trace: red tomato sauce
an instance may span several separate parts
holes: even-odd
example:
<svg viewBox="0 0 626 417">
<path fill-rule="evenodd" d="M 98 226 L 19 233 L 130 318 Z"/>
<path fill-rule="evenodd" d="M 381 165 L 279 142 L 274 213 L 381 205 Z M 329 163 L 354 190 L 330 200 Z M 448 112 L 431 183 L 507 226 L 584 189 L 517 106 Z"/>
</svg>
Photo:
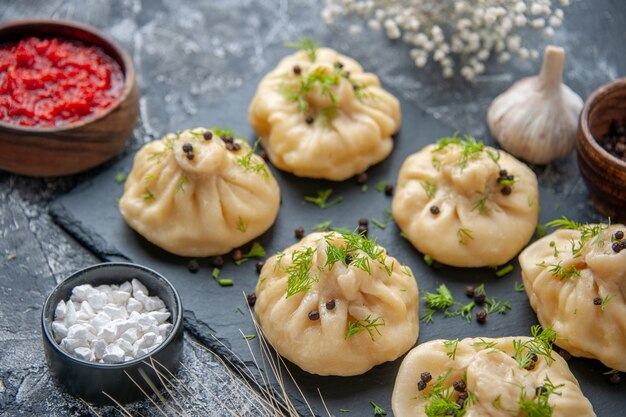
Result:
<svg viewBox="0 0 626 417">
<path fill-rule="evenodd" d="M 89 117 L 112 105 L 119 96 L 124 86 L 124 76 L 118 63 L 97 47 L 62 38 L 45 38 L 30 37 L 17 41 L 0 45 L 0 120 L 5 123 L 23 126 L 52 127 L 72 124 Z"/>
</svg>

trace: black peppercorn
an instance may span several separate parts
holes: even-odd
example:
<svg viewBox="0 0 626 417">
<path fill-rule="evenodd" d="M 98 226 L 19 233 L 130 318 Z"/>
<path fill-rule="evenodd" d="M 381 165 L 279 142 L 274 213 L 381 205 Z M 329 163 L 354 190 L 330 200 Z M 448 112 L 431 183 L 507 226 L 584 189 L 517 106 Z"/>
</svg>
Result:
<svg viewBox="0 0 626 417">
<path fill-rule="evenodd" d="M 358 222 L 360 226 L 361 225 L 366 226 L 368 225 L 368 219 L 364 217 L 363 217 L 361 218 L 360 218 Z"/>
<path fill-rule="evenodd" d="M 366 172 L 362 172 L 355 177 L 356 182 L 359 184 L 365 184 L 368 180 L 368 175 Z"/>
<path fill-rule="evenodd" d="M 420 379 L 426 383 L 430 382 L 432 380 L 432 376 L 429 371 L 428 373 L 427 371 L 422 373 L 421 372 Z"/>
<path fill-rule="evenodd" d="M 499 171 L 499 177 L 504 178 L 505 178 L 509 175 L 508 174 L 507 170 L 504 169 Z"/>
<path fill-rule="evenodd" d="M 458 391 L 459 392 L 464 392 L 467 390 L 466 383 L 462 380 L 456 380 L 458 381 L 454 381 L 453 384 L 454 390 Z"/>
<path fill-rule="evenodd" d="M 242 259 L 243 258 L 243 254 L 241 250 L 239 249 L 237 249 L 232 252 L 232 258 L 234 261 L 238 261 Z"/>
<path fill-rule="evenodd" d="M 535 392 L 536 396 L 539 396 L 544 394 L 548 392 L 548 390 L 543 386 L 539 386 L 537 387 Z"/>
<path fill-rule="evenodd" d="M 193 146 L 189 143 L 185 143 L 184 145 L 183 143 L 182 150 L 186 153 L 193 152 Z"/>
<path fill-rule="evenodd" d="M 195 259 L 193 259 L 189 261 L 187 267 L 190 272 L 195 273 L 199 271 L 199 264 L 197 260 Z"/>
<path fill-rule="evenodd" d="M 484 323 L 486 320 L 487 316 L 487 312 L 484 310 L 478 310 L 480 311 L 476 312 L 476 319 L 478 323 Z"/>
<path fill-rule="evenodd" d="M 241 145 L 239 143 L 235 142 L 233 142 L 232 145 L 232 150 L 233 150 L 237 151 L 241 149 Z"/>
<path fill-rule="evenodd" d="M 504 195 L 510 195 L 512 191 L 511 187 L 507 185 L 506 185 L 502 187 L 501 192 Z"/>
<path fill-rule="evenodd" d="M 259 261 L 257 261 L 255 266 L 258 273 L 260 273 L 262 269 L 265 264 L 265 261 L 261 260 Z"/>
<path fill-rule="evenodd" d="M 532 352 L 530 354 L 530 358 L 532 362 L 536 362 L 538 361 L 538 357 L 536 353 Z"/>
<path fill-rule="evenodd" d="M 426 387 L 426 383 L 424 381 L 420 380 L 419 382 L 418 380 L 417 386 L 419 391 L 421 391 L 425 389 Z"/>
<path fill-rule="evenodd" d="M 472 286 L 466 286 L 465 291 L 466 295 L 471 298 L 473 298 L 475 294 L 475 288 Z"/>
<path fill-rule="evenodd" d="M 466 391 L 459 393 L 458 398 L 463 400 L 464 402 L 469 396 L 469 395 L 467 391 Z"/>
<path fill-rule="evenodd" d="M 299 75 L 301 74 L 302 70 L 300 66 L 299 65 L 295 65 L 293 68 L 293 70 L 294 74 Z"/>
<path fill-rule="evenodd" d="M 618 372 L 614 372 L 609 375 L 608 379 L 611 384 L 619 384 L 621 381 L 621 374 Z"/>
<path fill-rule="evenodd" d="M 367 235 L 368 231 L 368 227 L 365 225 L 359 225 L 357 231 L 358 235 L 359 234 Z"/>
<path fill-rule="evenodd" d="M 618 231 L 616 231 L 614 235 L 614 239 L 620 241 L 618 240 L 622 240 L 624 237 L 624 232 L 620 230 Z"/>
<path fill-rule="evenodd" d="M 312 124 L 314 121 L 314 117 L 309 115 L 310 116 L 307 116 L 305 120 L 307 124 Z"/>
<path fill-rule="evenodd" d="M 612 250 L 616 253 L 620 253 L 623 248 L 622 242 L 613 242 L 612 246 Z"/>
<path fill-rule="evenodd" d="M 294 233 L 296 238 L 299 239 L 303 238 L 305 231 L 305 229 L 301 226 L 294 229 Z"/>
<path fill-rule="evenodd" d="M 458 398 L 457 397 L 456 403 L 459 408 L 463 408 L 465 401 L 464 399 Z"/>
<path fill-rule="evenodd" d="M 213 133 L 210 131 L 205 131 L 203 134 L 204 139 L 207 140 L 211 140 L 213 137 Z"/>
<path fill-rule="evenodd" d="M 314 310 L 308 313 L 308 318 L 313 321 L 318 320 L 320 317 L 320 315 L 318 311 Z"/>
<path fill-rule="evenodd" d="M 478 291 L 479 292 L 475 292 L 474 297 L 473 297 L 476 304 L 481 305 L 484 303 L 485 299 L 485 293 Z"/>
<path fill-rule="evenodd" d="M 599 297 L 595 297 L 593 300 L 593 304 L 597 306 L 601 305 L 602 303 L 602 299 Z"/>
<path fill-rule="evenodd" d="M 255 303 L 256 303 L 257 297 L 255 292 L 251 292 L 246 295 L 247 302 L 250 307 L 254 307 Z"/>
<path fill-rule="evenodd" d="M 384 191 L 385 195 L 390 196 L 392 196 L 394 192 L 394 186 L 391 184 L 386 184 L 384 188 Z"/>
<path fill-rule="evenodd" d="M 194 154 L 192 152 L 188 152 L 186 155 L 187 159 L 189 160 L 193 160 L 194 158 Z"/>
<path fill-rule="evenodd" d="M 346 254 L 345 258 L 344 260 L 346 265 L 348 265 L 352 262 L 353 258 L 351 254 Z"/>
<path fill-rule="evenodd" d="M 215 267 L 220 268 L 224 265 L 224 261 L 222 257 L 222 256 L 217 255 L 219 256 L 214 256 L 212 259 L 212 265 Z"/>
<path fill-rule="evenodd" d="M 332 299 L 325 303 L 325 305 L 327 310 L 332 310 L 336 307 L 336 303 L 334 299 Z"/>
<path fill-rule="evenodd" d="M 430 207 L 430 212 L 434 215 L 438 215 L 440 212 L 440 210 L 438 206 L 434 205 Z"/>
<path fill-rule="evenodd" d="M 532 370 L 534 369 L 536 365 L 536 361 L 532 360 L 531 360 L 525 368 L 527 370 Z"/>
</svg>

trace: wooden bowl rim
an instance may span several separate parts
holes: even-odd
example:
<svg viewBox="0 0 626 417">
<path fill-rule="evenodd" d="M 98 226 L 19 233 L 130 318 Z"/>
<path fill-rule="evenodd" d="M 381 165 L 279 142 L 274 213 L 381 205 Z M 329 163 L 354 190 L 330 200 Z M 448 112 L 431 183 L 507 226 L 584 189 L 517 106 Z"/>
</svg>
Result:
<svg viewBox="0 0 626 417">
<path fill-rule="evenodd" d="M 124 75 L 124 88 L 121 93 L 111 105 L 104 109 L 84 119 L 77 122 L 62 126 L 54 127 L 30 127 L 22 126 L 6 123 L 0 120 L 0 129 L 21 134 L 36 133 L 60 133 L 75 130 L 100 120 L 104 118 L 117 109 L 130 95 L 136 83 L 135 70 L 134 65 L 129 53 L 114 40 L 94 27 L 83 23 L 70 20 L 38 18 L 40 19 L 19 19 L 11 20 L 0 25 L 0 43 L 4 31 L 25 26 L 48 25 L 48 26 L 67 27 L 89 33 L 98 38 L 105 43 L 113 50 L 117 53 L 124 67 L 122 70 Z"/>
<path fill-rule="evenodd" d="M 601 157 L 605 161 L 613 165 L 617 168 L 626 172 L 626 162 L 619 159 L 604 149 L 598 142 L 591 132 L 589 124 L 589 114 L 592 108 L 593 108 L 610 93 L 616 90 L 622 89 L 626 90 L 626 77 L 624 77 L 610 82 L 599 87 L 588 97 L 583 107 L 580 117 L 580 128 L 582 132 L 582 137 Z"/>
</svg>

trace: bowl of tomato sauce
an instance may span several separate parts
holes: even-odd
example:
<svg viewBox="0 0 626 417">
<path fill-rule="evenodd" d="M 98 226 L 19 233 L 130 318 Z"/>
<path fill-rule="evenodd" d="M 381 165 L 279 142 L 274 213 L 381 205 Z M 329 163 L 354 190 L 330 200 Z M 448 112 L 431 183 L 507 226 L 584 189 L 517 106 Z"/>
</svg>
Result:
<svg viewBox="0 0 626 417">
<path fill-rule="evenodd" d="M 103 163 L 119 153 L 131 136 L 137 120 L 139 93 L 132 59 L 126 51 L 96 29 L 77 22 L 48 19 L 13 20 L 0 25 L 0 170 L 31 176 L 55 176 L 73 174 L 87 170 Z"/>
</svg>

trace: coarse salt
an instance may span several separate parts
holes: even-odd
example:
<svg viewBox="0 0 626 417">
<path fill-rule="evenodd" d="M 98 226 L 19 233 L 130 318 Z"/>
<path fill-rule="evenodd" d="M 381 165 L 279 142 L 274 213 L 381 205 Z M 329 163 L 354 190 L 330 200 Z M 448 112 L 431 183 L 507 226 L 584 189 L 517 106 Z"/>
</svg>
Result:
<svg viewBox="0 0 626 417">
<path fill-rule="evenodd" d="M 54 320 L 51 326 L 55 340 L 64 351 L 80 359 L 102 363 L 120 363 L 138 358 L 151 352 L 163 342 L 171 330 L 172 324 L 168 321 L 171 316 L 163 301 L 158 296 L 150 296 L 147 288 L 137 278 L 119 285 L 101 285 L 96 287 L 86 284 L 74 287 L 69 300 L 62 300 L 56 305 Z"/>
</svg>

